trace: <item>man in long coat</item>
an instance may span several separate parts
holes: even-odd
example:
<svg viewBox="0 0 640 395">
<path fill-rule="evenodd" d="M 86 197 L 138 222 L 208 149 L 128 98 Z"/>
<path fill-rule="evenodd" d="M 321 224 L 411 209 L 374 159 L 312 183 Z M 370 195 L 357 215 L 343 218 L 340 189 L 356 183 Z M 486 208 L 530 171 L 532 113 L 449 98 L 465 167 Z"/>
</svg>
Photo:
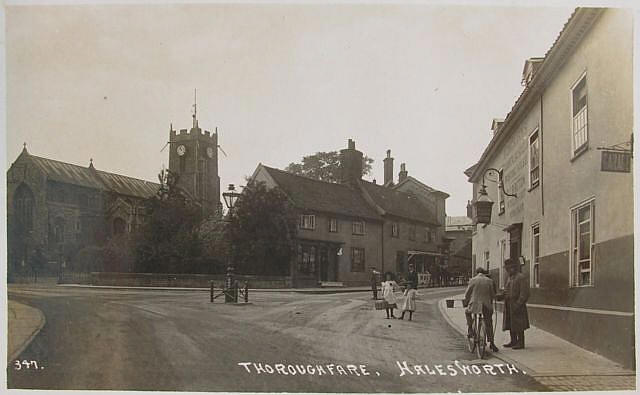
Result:
<svg viewBox="0 0 640 395">
<path fill-rule="evenodd" d="M 524 331 L 529 328 L 529 320 L 526 305 L 529 295 L 529 285 L 527 279 L 523 274 L 519 272 L 519 261 L 514 258 L 509 258 L 505 263 L 505 267 L 509 274 L 505 287 L 505 305 L 503 317 L 503 330 L 509 330 L 511 339 L 509 343 L 503 345 L 506 347 L 512 347 L 512 349 L 523 349 L 525 345 Z"/>
<path fill-rule="evenodd" d="M 499 351 L 494 342 L 494 336 L 492 323 L 493 309 L 493 303 L 495 296 L 495 286 L 492 280 L 487 276 L 488 272 L 480 266 L 476 271 L 477 275 L 470 280 L 467 288 L 465 294 L 463 305 L 467 306 L 465 313 L 468 329 L 468 336 L 473 338 L 473 328 L 472 330 L 473 321 L 472 314 L 482 314 L 484 318 L 484 322 L 488 339 L 490 344 L 490 349 L 495 352 Z"/>
</svg>

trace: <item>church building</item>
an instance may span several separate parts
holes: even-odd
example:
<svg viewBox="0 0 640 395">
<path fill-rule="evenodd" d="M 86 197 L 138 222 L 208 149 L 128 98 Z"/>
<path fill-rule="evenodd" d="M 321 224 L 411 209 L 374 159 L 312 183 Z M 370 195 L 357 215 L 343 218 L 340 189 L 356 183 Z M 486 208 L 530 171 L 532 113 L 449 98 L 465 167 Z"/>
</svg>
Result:
<svg viewBox="0 0 640 395">
<path fill-rule="evenodd" d="M 44 275 L 57 273 L 63 262 L 70 262 L 77 252 L 88 246 L 100 246 L 119 234 L 134 232 L 146 220 L 145 200 L 155 195 L 161 184 L 96 169 L 92 160 L 87 167 L 29 154 L 25 144 L 24 148 L 7 172 L 8 273 L 25 273 L 31 270 L 32 259 L 37 250 L 42 252 L 47 262 L 40 270 Z M 203 219 L 217 213 L 220 208 L 220 182 L 217 159 L 218 135 L 200 128 L 194 111 L 192 129 L 176 131 L 171 126 L 169 134 L 169 171 L 178 176 L 178 186 L 201 206 Z"/>
</svg>

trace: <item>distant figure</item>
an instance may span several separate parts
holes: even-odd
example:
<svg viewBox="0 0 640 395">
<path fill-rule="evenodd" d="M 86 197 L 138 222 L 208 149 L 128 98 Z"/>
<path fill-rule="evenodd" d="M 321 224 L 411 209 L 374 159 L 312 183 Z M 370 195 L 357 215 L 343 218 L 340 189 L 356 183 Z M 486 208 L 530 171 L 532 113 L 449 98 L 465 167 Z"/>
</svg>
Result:
<svg viewBox="0 0 640 395">
<path fill-rule="evenodd" d="M 376 271 L 374 267 L 371 267 L 371 272 L 370 281 L 373 295 L 373 299 L 376 300 L 378 299 L 377 294 L 378 281 L 378 277 L 377 276 L 381 273 L 377 271 Z"/>
<path fill-rule="evenodd" d="M 409 270 L 405 284 L 407 288 L 406 287 L 405 293 L 405 297 L 404 301 L 402 305 L 402 313 L 400 319 L 404 319 L 405 312 L 409 312 L 409 321 L 411 321 L 413 313 L 416 309 L 415 297 L 417 292 L 418 282 L 418 276 L 414 268 L 413 264 L 410 264 L 408 268 Z"/>
<path fill-rule="evenodd" d="M 505 309 L 503 317 L 503 330 L 509 330 L 511 339 L 509 343 L 503 345 L 510 348 L 514 349 L 523 349 L 525 345 L 524 331 L 529 328 L 529 320 L 526 305 L 529 295 L 529 285 L 525 276 L 519 272 L 519 260 L 512 258 L 505 261 L 505 267 L 509 274 L 505 287 Z"/>
<path fill-rule="evenodd" d="M 45 266 L 46 258 L 43 253 L 41 247 L 36 247 L 35 250 L 34 254 L 31 260 L 31 264 L 34 275 L 34 283 L 37 283 L 38 271 Z"/>
<path fill-rule="evenodd" d="M 393 313 L 393 309 L 397 307 L 397 303 L 396 298 L 394 292 L 398 287 L 397 283 L 393 279 L 393 275 L 390 271 L 385 274 L 386 281 L 382 282 L 382 294 L 385 301 L 385 308 L 388 320 L 390 318 L 394 319 L 396 318 Z"/>
<path fill-rule="evenodd" d="M 484 268 L 480 267 L 476 270 L 477 275 L 470 280 L 465 293 L 463 304 L 467 306 L 465 313 L 468 329 L 468 337 L 472 338 L 474 335 L 472 327 L 473 321 L 472 314 L 482 314 L 484 319 L 484 323 L 491 350 L 497 353 L 498 349 L 494 342 L 494 336 L 492 324 L 493 308 L 493 301 L 496 295 L 494 282 L 488 277 L 488 273 Z"/>
</svg>

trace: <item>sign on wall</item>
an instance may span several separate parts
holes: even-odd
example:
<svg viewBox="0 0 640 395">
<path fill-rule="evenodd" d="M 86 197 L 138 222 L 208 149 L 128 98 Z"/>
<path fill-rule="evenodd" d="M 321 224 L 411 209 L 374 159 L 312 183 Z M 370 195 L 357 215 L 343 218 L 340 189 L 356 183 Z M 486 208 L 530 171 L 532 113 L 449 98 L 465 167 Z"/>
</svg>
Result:
<svg viewBox="0 0 640 395">
<path fill-rule="evenodd" d="M 631 173 L 631 159 L 632 155 L 631 152 L 617 151 L 609 151 L 603 150 L 601 158 L 601 171 L 614 172 L 622 172 Z"/>
</svg>

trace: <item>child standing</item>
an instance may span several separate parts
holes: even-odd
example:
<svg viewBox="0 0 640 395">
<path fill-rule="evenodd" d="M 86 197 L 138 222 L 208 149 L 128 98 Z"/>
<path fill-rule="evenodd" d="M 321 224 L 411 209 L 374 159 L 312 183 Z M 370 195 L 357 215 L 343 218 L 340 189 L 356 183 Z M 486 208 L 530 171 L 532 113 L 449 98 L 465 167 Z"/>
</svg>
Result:
<svg viewBox="0 0 640 395">
<path fill-rule="evenodd" d="M 385 280 L 382 284 L 382 291 L 383 297 L 385 301 L 385 308 L 387 316 L 387 319 L 391 318 L 395 319 L 396 318 L 393 313 L 393 309 L 397 307 L 397 303 L 396 298 L 394 292 L 398 285 L 393 279 L 392 273 L 388 272 L 385 275 L 386 282 Z"/>
<path fill-rule="evenodd" d="M 416 309 L 415 297 L 416 297 L 418 282 L 417 274 L 413 265 L 410 264 L 406 284 L 407 288 L 404 294 L 405 298 L 402 307 L 402 314 L 400 318 L 401 320 L 404 319 L 405 312 L 409 312 L 409 321 L 413 320 L 412 319 L 413 313 Z"/>
</svg>

